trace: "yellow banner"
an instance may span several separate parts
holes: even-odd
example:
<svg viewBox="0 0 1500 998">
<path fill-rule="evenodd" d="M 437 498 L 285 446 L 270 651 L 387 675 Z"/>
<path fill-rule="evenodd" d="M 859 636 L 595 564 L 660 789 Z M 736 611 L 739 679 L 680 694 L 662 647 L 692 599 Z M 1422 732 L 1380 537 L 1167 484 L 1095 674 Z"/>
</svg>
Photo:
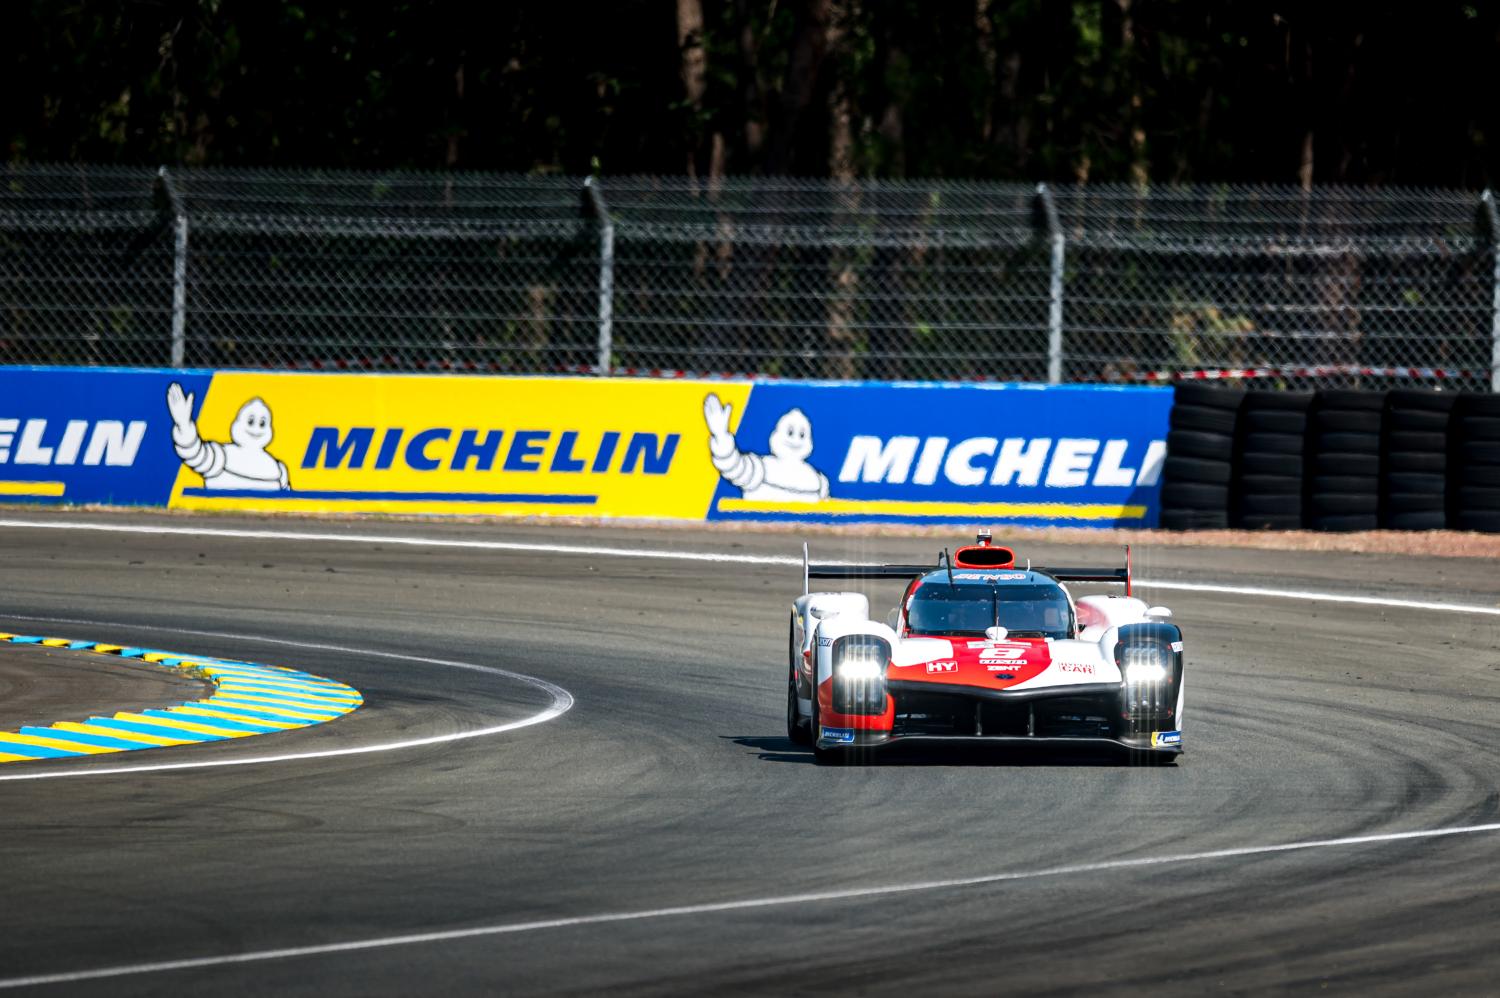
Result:
<svg viewBox="0 0 1500 998">
<path fill-rule="evenodd" d="M 265 374 L 216 372 L 203 400 L 168 389 L 172 445 L 181 464 L 170 498 L 173 508 L 204 510 L 418 513 L 705 518 L 718 476 L 705 450 L 704 399 L 710 391 L 732 406 L 736 425 L 751 391 L 749 383 L 548 378 L 482 378 L 406 375 Z"/>
</svg>

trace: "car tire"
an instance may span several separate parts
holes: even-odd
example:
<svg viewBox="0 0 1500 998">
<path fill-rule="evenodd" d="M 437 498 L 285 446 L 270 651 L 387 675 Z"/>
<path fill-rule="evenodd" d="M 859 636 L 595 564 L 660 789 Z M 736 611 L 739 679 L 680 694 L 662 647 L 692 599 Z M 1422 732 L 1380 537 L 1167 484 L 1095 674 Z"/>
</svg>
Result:
<svg viewBox="0 0 1500 998">
<path fill-rule="evenodd" d="M 803 726 L 798 702 L 796 677 L 798 673 L 798 644 L 796 640 L 796 618 L 794 613 L 789 615 L 788 636 L 788 661 L 789 673 L 788 680 L 787 735 L 794 744 L 802 746 L 810 745 L 813 741 L 811 724 Z"/>
<path fill-rule="evenodd" d="M 812 744 L 813 740 L 810 726 L 804 726 L 801 721 L 795 680 L 789 679 L 788 684 L 787 727 L 787 735 L 790 741 L 795 745 L 806 747 Z"/>
</svg>

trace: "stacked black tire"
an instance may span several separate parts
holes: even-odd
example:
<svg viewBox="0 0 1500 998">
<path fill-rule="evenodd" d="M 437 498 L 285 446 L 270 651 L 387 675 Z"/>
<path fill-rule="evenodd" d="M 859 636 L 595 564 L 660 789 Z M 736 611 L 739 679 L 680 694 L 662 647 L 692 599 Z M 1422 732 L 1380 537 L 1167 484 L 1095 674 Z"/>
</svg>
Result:
<svg viewBox="0 0 1500 998">
<path fill-rule="evenodd" d="M 1493 532 L 1500 532 L 1500 395 L 1463 394 L 1455 406 L 1450 423 L 1452 448 L 1449 469 L 1449 526 L 1454 529 Z"/>
<path fill-rule="evenodd" d="M 1304 518 L 1307 527 L 1327 531 L 1356 531 L 1377 529 L 1380 524 L 1381 449 L 1385 393 L 1338 390 L 1317 391 L 1309 416 L 1306 458 L 1307 491 Z"/>
<path fill-rule="evenodd" d="M 1175 386 L 1175 398 L 1170 417 L 1161 500 L 1160 527 L 1177 530 L 1223 529 L 1229 526 L 1230 492 L 1238 412 L 1246 394 L 1241 391 L 1194 385 Z"/>
<path fill-rule="evenodd" d="M 1393 390 L 1386 395 L 1383 428 L 1383 461 L 1380 499 L 1382 527 L 1401 530 L 1439 530 L 1447 527 L 1446 490 L 1448 459 L 1448 427 L 1456 396 L 1452 393 L 1418 390 Z"/>
<path fill-rule="evenodd" d="M 1314 396 L 1311 392 L 1273 391 L 1247 392 L 1240 412 L 1238 449 L 1231 499 L 1232 522 L 1239 527 L 1249 529 L 1295 530 L 1303 527 L 1305 441 L 1309 412 Z"/>
</svg>

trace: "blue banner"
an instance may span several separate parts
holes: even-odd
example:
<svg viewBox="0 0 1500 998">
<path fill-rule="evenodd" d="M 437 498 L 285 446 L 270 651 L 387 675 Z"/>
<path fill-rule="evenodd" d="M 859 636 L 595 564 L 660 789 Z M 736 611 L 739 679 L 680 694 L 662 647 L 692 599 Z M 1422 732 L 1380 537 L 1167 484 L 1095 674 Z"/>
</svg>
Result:
<svg viewBox="0 0 1500 998">
<path fill-rule="evenodd" d="M 201 403 L 213 375 L 197 371 L 166 372 L 93 368 L 80 369 L 0 367 L 0 501 L 166 506 L 180 462 L 174 452 L 165 401 L 170 384 L 177 381 Z"/>
<path fill-rule="evenodd" d="M 1155 526 L 1172 391 L 1136 387 L 940 384 L 774 383 L 756 383 L 733 437 L 715 428 L 715 401 L 707 400 L 711 458 L 721 477 L 709 511 L 709 519 L 894 522 L 1004 522 L 1020 525 Z"/>
</svg>

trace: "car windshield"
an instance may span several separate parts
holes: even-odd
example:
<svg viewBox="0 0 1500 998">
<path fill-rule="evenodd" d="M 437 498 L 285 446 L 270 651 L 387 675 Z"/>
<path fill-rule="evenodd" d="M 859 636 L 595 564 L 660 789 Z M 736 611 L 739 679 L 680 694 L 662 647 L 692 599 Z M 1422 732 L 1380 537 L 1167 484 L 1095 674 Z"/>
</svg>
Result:
<svg viewBox="0 0 1500 998">
<path fill-rule="evenodd" d="M 998 625 L 1007 628 L 1009 636 L 1067 638 L 1071 627 L 1071 610 L 1065 592 L 1057 585 L 1007 585 L 1001 586 L 932 584 L 919 587 L 907 605 L 907 622 L 911 635 L 982 636 L 987 628 Z"/>
</svg>

